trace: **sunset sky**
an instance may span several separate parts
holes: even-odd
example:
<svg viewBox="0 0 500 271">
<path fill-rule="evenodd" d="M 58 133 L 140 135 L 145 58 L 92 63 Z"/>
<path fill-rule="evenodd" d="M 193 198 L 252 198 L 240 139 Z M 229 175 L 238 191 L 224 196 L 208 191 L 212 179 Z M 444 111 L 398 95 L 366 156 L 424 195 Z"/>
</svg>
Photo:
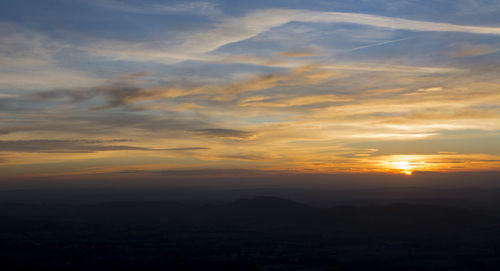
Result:
<svg viewBox="0 0 500 271">
<path fill-rule="evenodd" d="M 456 172 L 465 171 L 497 171 L 500 167 L 500 0 L 448 0 L 414 1 L 363 0 L 359 1 L 299 0 L 256 1 L 230 0 L 203 1 L 115 0 L 6 0 L 0 2 L 0 177 L 13 179 L 46 176 L 67 176 L 87 174 L 117 174 L 131 172 L 138 175 L 161 171 L 240 170 L 334 173 L 378 173 L 411 174 L 416 171 Z"/>
</svg>

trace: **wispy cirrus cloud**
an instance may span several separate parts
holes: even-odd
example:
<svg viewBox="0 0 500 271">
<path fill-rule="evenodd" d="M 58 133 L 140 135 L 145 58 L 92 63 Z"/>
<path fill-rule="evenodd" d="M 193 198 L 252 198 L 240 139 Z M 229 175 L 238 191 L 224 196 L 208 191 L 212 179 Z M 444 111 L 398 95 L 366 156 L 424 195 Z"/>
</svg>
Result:
<svg viewBox="0 0 500 271">
<path fill-rule="evenodd" d="M 451 52 L 450 53 L 451 56 L 456 57 L 468 57 L 479 56 L 497 52 L 500 51 L 500 47 L 494 47 L 490 45 L 482 44 L 462 44 L 457 49 Z"/>
<path fill-rule="evenodd" d="M 311 95 L 292 98 L 278 99 L 270 99 L 270 97 L 262 96 L 250 97 L 245 99 L 241 102 L 241 106 L 266 107 L 284 107 L 303 106 L 315 104 L 337 103 L 342 102 L 348 102 L 352 100 L 352 98 L 343 97 L 338 95 L 330 94 L 324 95 Z"/>
<path fill-rule="evenodd" d="M 276 27 L 292 22 L 321 23 L 345 23 L 397 30 L 441 32 L 456 32 L 500 36 L 500 28 L 496 27 L 463 25 L 405 19 L 359 13 L 337 12 L 323 12 L 304 10 L 282 9 L 263 9 L 251 12 L 241 17 L 235 17 L 227 16 L 216 22 L 208 28 L 198 32 L 192 31 L 185 33 L 180 33 L 175 37 L 174 42 L 158 43 L 130 43 L 115 41 L 102 41 L 84 48 L 88 53 L 118 59 L 125 59 L 137 61 L 158 61 L 168 63 L 174 63 L 187 60 L 214 61 L 217 56 L 207 54 L 225 45 L 249 39 Z"/>
<path fill-rule="evenodd" d="M 95 0 L 90 3 L 92 3 L 102 7 L 130 13 L 149 14 L 157 14 L 188 13 L 205 16 L 216 16 L 221 14 L 217 8 L 216 4 L 212 2 L 207 2 L 201 1 L 172 3 L 158 4 L 145 4 L 141 3 L 137 4 L 133 4 L 128 2 L 117 0 Z"/>
<path fill-rule="evenodd" d="M 196 136 L 208 137 L 223 138 L 245 139 L 251 138 L 254 137 L 254 133 L 251 132 L 232 129 L 210 128 L 206 129 L 200 129 L 192 131 Z"/>
<path fill-rule="evenodd" d="M 311 85 L 316 84 L 329 79 L 338 72 L 327 69 L 323 69 L 321 66 L 307 66 L 295 68 L 290 71 L 281 73 L 273 73 L 254 76 L 237 81 L 224 84 L 215 85 L 207 84 L 193 87 L 173 86 L 166 86 L 140 87 L 135 85 L 133 81 L 117 82 L 109 85 L 100 86 L 87 89 L 61 89 L 57 90 L 43 91 L 28 95 L 29 98 L 37 100 L 53 100 L 64 99 L 72 103 L 77 103 L 89 100 L 100 95 L 106 99 L 106 104 L 95 108 L 99 109 L 112 108 L 140 102 L 177 98 L 181 97 L 201 95 L 206 98 L 217 100 L 226 100 L 231 99 L 236 95 L 248 92 L 252 92 L 280 86 L 290 86 Z M 311 103 L 298 97 L 295 101 L 290 101 L 288 103 L 303 104 Z"/>
<path fill-rule="evenodd" d="M 58 140 L 40 139 L 38 140 L 20 140 L 0 141 L 0 152 L 23 152 L 46 153 L 91 153 L 105 151 L 192 151 L 205 150 L 210 149 L 205 147 L 186 147 L 164 148 L 157 148 L 155 149 L 143 147 L 124 145 L 118 145 L 121 143 L 128 142 L 128 140 Z"/>
<path fill-rule="evenodd" d="M 104 82 L 99 78 L 97 78 L 75 68 L 62 67 L 55 55 L 71 46 L 63 42 L 52 39 L 48 36 L 16 24 L 0 22 L 0 75 L 0 90 L 47 89 L 61 87 L 90 86 Z"/>
<path fill-rule="evenodd" d="M 316 56 L 319 54 L 313 50 L 297 50 L 295 51 L 291 51 L 277 52 L 276 54 L 280 56 L 289 57 L 305 57 Z"/>
</svg>

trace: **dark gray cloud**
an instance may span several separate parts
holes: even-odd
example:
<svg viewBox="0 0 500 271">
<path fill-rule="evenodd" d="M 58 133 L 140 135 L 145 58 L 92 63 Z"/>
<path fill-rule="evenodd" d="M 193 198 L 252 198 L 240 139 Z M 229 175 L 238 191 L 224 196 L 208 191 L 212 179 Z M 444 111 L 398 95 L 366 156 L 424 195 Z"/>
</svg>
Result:
<svg viewBox="0 0 500 271">
<path fill-rule="evenodd" d="M 116 82 L 88 88 L 62 89 L 57 89 L 42 91 L 25 96 L 25 99 L 39 101 L 61 101 L 75 104 L 84 102 L 92 99 L 98 97 L 103 100 L 102 104 L 94 107 L 94 109 L 110 109 L 130 105 L 137 102 L 161 99 L 161 94 L 168 92 L 172 86 L 165 83 L 151 87 L 140 87 L 132 80 L 143 75 L 138 74 L 134 75 L 127 75 L 127 74 L 115 80 Z M 176 91 L 181 88 L 175 88 Z"/>
<path fill-rule="evenodd" d="M 199 147 L 184 147 L 156 149 L 123 145 L 111 145 L 114 143 L 118 143 L 129 142 L 130 140 L 121 139 L 100 141 L 102 140 L 50 140 L 40 139 L 38 140 L 20 140 L 0 141 L 0 151 L 9 152 L 26 152 L 49 153 L 90 153 L 102 151 L 136 150 L 141 151 L 185 151 L 204 150 L 209 148 Z"/>
<path fill-rule="evenodd" d="M 17 132 L 29 131 L 44 130 L 43 127 L 44 126 L 12 126 L 10 127 L 0 128 L 0 135 L 4 135 Z"/>
<path fill-rule="evenodd" d="M 115 85 L 101 86 L 85 89 L 63 89 L 44 91 L 39 92 L 29 95 L 28 97 L 35 100 L 54 100 L 63 99 L 71 103 L 78 103 L 86 101 L 98 96 L 103 96 L 106 100 L 106 104 L 97 108 L 109 108 L 122 106 L 126 104 L 126 99 L 132 97 L 138 96 L 141 90 L 140 88 L 118 84 L 113 84 Z"/>
<path fill-rule="evenodd" d="M 79 91 L 73 90 L 54 90 L 38 92 L 28 96 L 36 100 L 49 100 L 62 99 L 66 99 L 71 102 L 75 103 L 84 101 L 90 99 L 100 93 L 96 90 L 83 90 Z"/>
<path fill-rule="evenodd" d="M 30 108 L 34 108 L 39 105 L 37 104 L 33 104 L 33 102 L 22 97 L 12 96 L 14 97 L 6 97 L 2 98 L 0 92 L 0 111 L 7 113 L 12 112 L 19 113 L 17 112 L 25 111 L 29 110 Z"/>
<path fill-rule="evenodd" d="M 253 132 L 231 129 L 209 128 L 207 129 L 198 129 L 193 131 L 196 135 L 200 136 L 209 137 L 213 137 L 232 138 L 239 138 L 243 139 L 252 137 L 254 134 Z"/>
<path fill-rule="evenodd" d="M 143 94 L 140 88 L 121 86 L 123 87 L 116 87 L 107 89 L 103 94 L 106 98 L 107 102 L 104 106 L 96 107 L 96 109 L 102 109 L 118 107 L 123 106 L 129 104 L 128 99 L 146 96 L 149 94 Z M 149 95 L 153 95 L 152 93 Z"/>
<path fill-rule="evenodd" d="M 61 100 L 61 99 L 71 103 L 80 103 L 94 98 L 100 96 L 105 98 L 105 105 L 96 107 L 99 108 L 109 108 L 118 107 L 126 104 L 127 103 L 126 99 L 130 97 L 140 96 L 142 89 L 135 86 L 135 79 L 148 75 L 148 72 L 140 72 L 138 73 L 124 74 L 118 78 L 113 79 L 113 82 L 88 88 L 62 89 L 56 89 L 37 92 L 27 96 L 28 100 L 40 100 L 44 101 Z"/>
<path fill-rule="evenodd" d="M 198 129 L 202 127 L 210 127 L 211 124 L 203 120 L 203 116 L 190 117 L 184 116 L 174 113 L 165 112 L 161 115 L 143 114 L 133 112 L 118 110 L 111 110 L 105 113 L 99 111 L 91 110 L 74 111 L 70 110 L 61 110 L 61 112 L 56 114 L 47 114 L 39 113 L 30 114 L 28 118 L 20 120 L 19 118 L 12 117 L 13 121 L 0 124 L 0 135 L 21 132 L 39 131 L 55 133 L 61 135 L 70 135 L 64 137 L 73 138 L 72 134 L 87 135 L 94 137 L 98 135 L 109 138 L 119 134 L 123 133 L 123 129 L 130 129 L 139 130 L 154 137 L 168 138 L 172 137 L 187 136 L 186 132 Z"/>
<path fill-rule="evenodd" d="M 140 129 L 147 133 L 151 133 L 151 136 L 164 138 L 173 137 L 186 136 L 186 132 L 199 129 L 201 127 L 210 127 L 211 124 L 203 120 L 202 117 L 193 118 L 193 117 L 180 116 L 174 113 L 163 113 L 164 116 L 155 116 L 142 114 L 138 114 L 131 112 L 119 112 L 113 113 L 109 112 L 105 115 L 96 112 L 93 114 L 88 114 L 87 116 L 79 117 L 78 120 L 84 122 L 88 122 L 87 126 L 80 128 L 75 125 L 74 129 L 91 129 L 96 132 L 102 134 L 102 131 L 106 130 L 111 131 L 123 128 L 129 128 Z"/>
</svg>

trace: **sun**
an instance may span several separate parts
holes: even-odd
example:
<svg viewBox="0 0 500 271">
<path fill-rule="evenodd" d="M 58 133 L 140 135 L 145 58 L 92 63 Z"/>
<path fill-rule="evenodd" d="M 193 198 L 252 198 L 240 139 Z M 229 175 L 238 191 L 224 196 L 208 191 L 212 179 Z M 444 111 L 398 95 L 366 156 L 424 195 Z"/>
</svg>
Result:
<svg viewBox="0 0 500 271">
<path fill-rule="evenodd" d="M 419 171 L 417 172 L 426 171 L 432 169 L 433 165 L 432 163 L 428 161 L 427 157 L 422 155 L 390 155 L 392 156 L 381 157 L 379 165 L 381 169 L 381 171 L 399 174 L 412 175 L 414 172 Z"/>
<path fill-rule="evenodd" d="M 413 173 L 413 171 L 409 170 L 403 171 L 403 173 L 407 175 L 412 175 Z"/>
<path fill-rule="evenodd" d="M 396 162 L 391 162 L 392 166 L 396 169 L 401 170 L 400 172 L 401 172 L 407 175 L 411 175 L 413 174 L 413 170 L 416 166 L 413 164 L 407 161 L 400 161 Z"/>
</svg>

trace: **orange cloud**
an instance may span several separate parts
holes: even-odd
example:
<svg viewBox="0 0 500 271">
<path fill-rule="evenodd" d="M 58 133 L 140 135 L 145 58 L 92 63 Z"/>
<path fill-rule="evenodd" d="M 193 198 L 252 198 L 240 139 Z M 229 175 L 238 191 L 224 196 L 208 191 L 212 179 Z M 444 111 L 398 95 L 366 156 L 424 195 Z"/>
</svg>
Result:
<svg viewBox="0 0 500 271">
<path fill-rule="evenodd" d="M 496 52 L 500 50 L 500 49 L 487 45 L 483 45 L 477 44 L 479 45 L 467 45 L 463 46 L 460 49 L 450 53 L 452 57 L 470 57 L 484 55 Z"/>
</svg>

